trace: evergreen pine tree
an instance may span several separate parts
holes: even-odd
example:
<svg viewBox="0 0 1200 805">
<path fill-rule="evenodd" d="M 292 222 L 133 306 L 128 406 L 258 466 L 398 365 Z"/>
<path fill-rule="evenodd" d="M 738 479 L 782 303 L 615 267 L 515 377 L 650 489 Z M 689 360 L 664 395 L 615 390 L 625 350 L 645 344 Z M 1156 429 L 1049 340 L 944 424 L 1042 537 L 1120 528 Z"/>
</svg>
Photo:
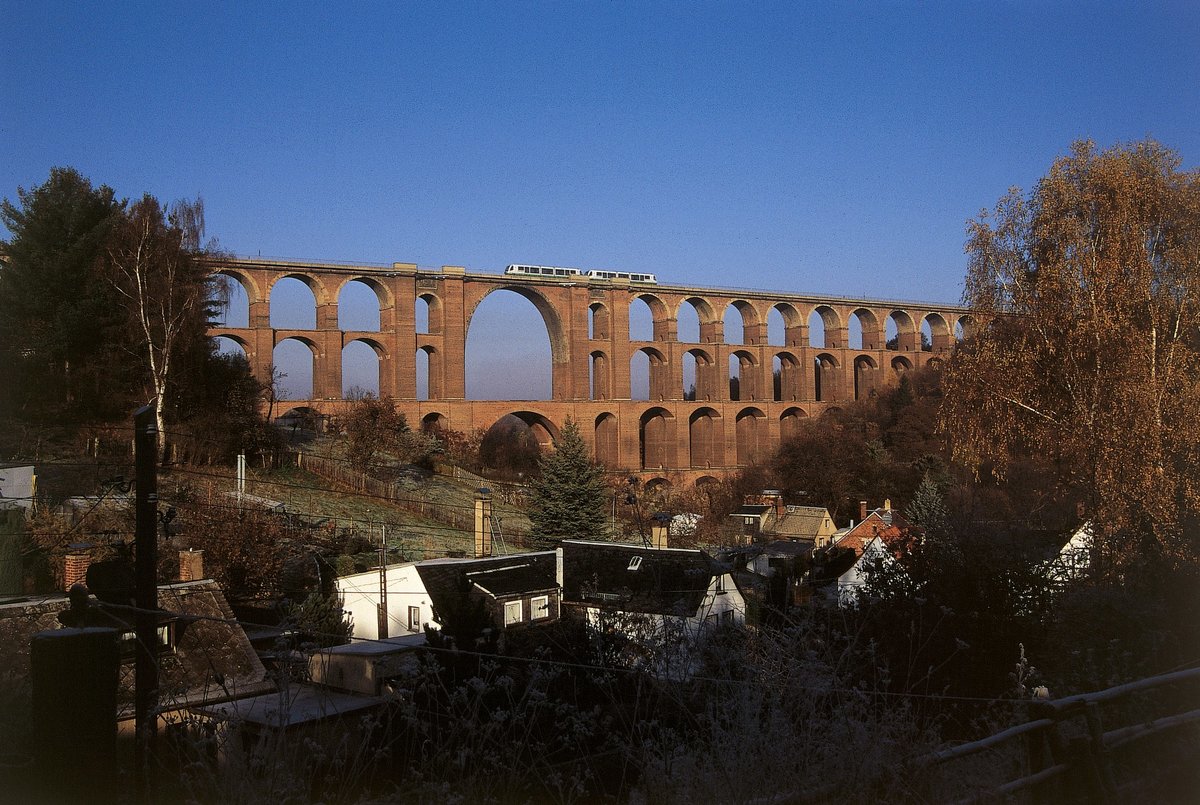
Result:
<svg viewBox="0 0 1200 805">
<path fill-rule="evenodd" d="M 939 486 L 933 479 L 930 473 L 926 473 L 905 512 L 907 518 L 924 528 L 926 535 L 930 540 L 937 541 L 945 540 L 949 535 L 949 513 Z"/>
<path fill-rule="evenodd" d="M 540 477 L 534 482 L 530 516 L 532 523 L 531 534 L 536 537 L 555 538 L 597 539 L 606 536 L 605 516 L 608 494 L 601 469 L 593 462 L 577 425 L 573 420 L 566 420 L 555 450 L 540 460 Z"/>
</svg>

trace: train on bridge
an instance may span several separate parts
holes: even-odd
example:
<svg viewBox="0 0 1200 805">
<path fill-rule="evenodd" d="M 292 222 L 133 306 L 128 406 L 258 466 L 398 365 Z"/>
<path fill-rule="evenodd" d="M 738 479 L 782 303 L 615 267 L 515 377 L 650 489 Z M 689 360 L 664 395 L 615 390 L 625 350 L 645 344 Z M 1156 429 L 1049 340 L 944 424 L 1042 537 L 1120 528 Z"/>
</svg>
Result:
<svg viewBox="0 0 1200 805">
<path fill-rule="evenodd" d="M 654 274 L 605 270 L 586 270 L 575 268 L 518 264 L 509 264 L 504 271 L 506 275 L 565 277 L 580 276 L 585 276 L 591 279 L 623 279 L 631 283 L 652 284 L 657 284 L 657 279 Z"/>
</svg>

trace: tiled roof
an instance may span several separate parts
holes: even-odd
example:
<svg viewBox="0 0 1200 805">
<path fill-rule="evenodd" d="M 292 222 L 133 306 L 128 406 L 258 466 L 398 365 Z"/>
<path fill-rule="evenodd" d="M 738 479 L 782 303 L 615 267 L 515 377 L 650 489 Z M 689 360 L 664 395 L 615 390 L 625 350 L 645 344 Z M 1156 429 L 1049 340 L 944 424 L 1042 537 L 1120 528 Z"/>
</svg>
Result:
<svg viewBox="0 0 1200 805">
<path fill-rule="evenodd" d="M 546 561 L 508 567 L 469 572 L 466 577 L 471 583 L 495 597 L 500 597 L 547 590 L 557 587 L 554 565 Z"/>
<path fill-rule="evenodd" d="M 587 542 L 565 540 L 562 544 L 564 569 L 563 602 L 625 611 L 688 617 L 695 615 L 703 601 L 713 577 L 727 571 L 702 551 L 694 549 L 656 549 L 632 544 Z"/>
<path fill-rule="evenodd" d="M 902 515 L 894 510 L 876 509 L 869 514 L 867 518 L 847 531 L 833 543 L 834 547 L 853 550 L 857 558 L 861 556 L 866 546 L 877 536 L 881 538 L 885 544 L 894 551 L 898 550 L 903 541 L 911 538 L 915 527 Z"/>
<path fill-rule="evenodd" d="M 771 529 L 772 533 L 786 537 L 805 537 L 814 538 L 822 529 L 829 516 L 826 509 L 818 507 L 788 507 L 787 511 L 777 519 L 774 525 Z"/>
<path fill-rule="evenodd" d="M 555 585 L 555 554 L 552 550 L 479 559 L 440 559 L 418 562 L 416 566 L 434 609 L 441 612 L 453 611 L 474 580 L 469 574 L 475 574 L 475 578 L 486 579 L 492 586 L 507 591 L 502 594 L 480 583 L 493 596 L 544 590 Z M 514 572 L 523 568 L 527 570 L 520 573 Z"/>
</svg>

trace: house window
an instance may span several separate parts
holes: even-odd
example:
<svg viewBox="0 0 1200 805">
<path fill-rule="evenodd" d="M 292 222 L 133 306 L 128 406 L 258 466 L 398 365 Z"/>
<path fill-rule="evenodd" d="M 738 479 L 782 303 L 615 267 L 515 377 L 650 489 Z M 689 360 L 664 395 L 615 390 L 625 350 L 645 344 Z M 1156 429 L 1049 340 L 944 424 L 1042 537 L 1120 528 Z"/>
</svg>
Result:
<svg viewBox="0 0 1200 805">
<path fill-rule="evenodd" d="M 157 645 L 156 650 L 159 655 L 172 653 L 174 649 L 174 629 L 172 623 L 157 625 Z M 121 659 L 125 661 L 131 660 L 135 657 L 137 643 L 135 630 L 131 629 L 121 632 L 119 647 Z"/>
<path fill-rule="evenodd" d="M 642 561 L 642 556 L 635 556 L 631 558 L 627 569 L 631 571 L 635 571 L 639 569 L 641 565 Z"/>
<path fill-rule="evenodd" d="M 549 604 L 549 596 L 538 596 L 531 599 L 531 620 L 536 620 L 550 617 Z"/>
<path fill-rule="evenodd" d="M 512 601 L 506 602 L 504 611 L 505 617 L 505 626 L 521 623 L 523 619 L 522 604 L 521 600 Z"/>
<path fill-rule="evenodd" d="M 734 624 L 734 610 L 727 610 L 721 614 L 721 619 L 723 624 L 730 625 Z"/>
<path fill-rule="evenodd" d="M 421 623 L 420 610 L 420 606 L 408 606 L 408 627 L 410 631 L 416 632 L 420 630 Z"/>
</svg>

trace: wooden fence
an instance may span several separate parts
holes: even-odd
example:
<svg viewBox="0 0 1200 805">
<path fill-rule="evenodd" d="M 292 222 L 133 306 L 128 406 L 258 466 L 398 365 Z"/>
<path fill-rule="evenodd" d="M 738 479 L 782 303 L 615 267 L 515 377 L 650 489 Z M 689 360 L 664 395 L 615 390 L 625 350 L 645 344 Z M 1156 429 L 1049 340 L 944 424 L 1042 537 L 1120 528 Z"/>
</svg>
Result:
<svg viewBox="0 0 1200 805">
<path fill-rule="evenodd" d="M 343 461 L 329 459 L 302 452 L 292 453 L 296 466 L 319 476 L 348 491 L 385 500 L 391 505 L 427 520 L 452 527 L 463 532 L 469 540 L 474 531 L 474 510 L 468 506 L 449 506 L 443 501 L 428 498 L 407 488 L 402 484 L 375 478 L 352 468 Z M 523 535 L 506 535 L 502 536 L 507 547 L 523 548 L 528 547 Z"/>
<path fill-rule="evenodd" d="M 471 533 L 474 527 L 474 512 L 468 509 L 447 507 L 443 502 L 431 500 L 421 496 L 399 483 L 378 479 L 354 469 L 342 461 L 332 460 L 302 452 L 294 453 L 296 466 L 321 477 L 347 490 L 388 501 L 391 505 L 426 519 L 443 524 Z"/>
<path fill-rule="evenodd" d="M 1162 771 L 1155 762 L 1149 764 L 1130 775 L 1129 764 L 1118 763 L 1117 750 L 1126 750 L 1135 742 L 1200 722 L 1200 709 L 1185 709 L 1200 702 L 1200 667 L 1145 679 L 1096 692 L 1049 701 L 1028 703 L 1033 720 L 1002 731 L 986 738 L 937 752 L 926 759 L 933 766 L 944 766 L 992 750 L 1018 749 L 1022 757 L 1020 776 L 997 783 L 959 802 L 993 801 L 1024 794 L 1033 802 L 1083 802 L 1110 803 L 1130 801 L 1137 788 L 1146 785 L 1151 773 Z M 1101 711 L 1103 705 L 1126 705 L 1116 707 L 1106 727 Z M 1117 716 L 1129 722 L 1117 727 L 1113 722 Z M 1170 687 L 1172 696 L 1156 695 Z"/>
</svg>

